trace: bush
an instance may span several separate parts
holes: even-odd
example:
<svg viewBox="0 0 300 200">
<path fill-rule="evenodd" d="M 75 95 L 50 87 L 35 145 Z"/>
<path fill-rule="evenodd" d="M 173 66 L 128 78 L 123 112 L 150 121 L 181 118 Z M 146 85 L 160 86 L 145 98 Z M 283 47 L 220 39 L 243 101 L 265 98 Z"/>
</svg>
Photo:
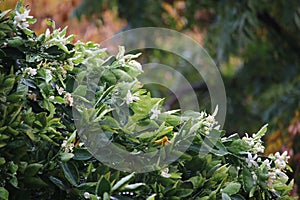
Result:
<svg viewBox="0 0 300 200">
<path fill-rule="evenodd" d="M 38 36 L 27 27 L 36 21 L 29 14 L 28 10 L 18 3 L 14 11 L 3 11 L 0 15 L 0 115 L 0 199 L 166 199 L 294 199 L 288 195 L 293 186 L 293 180 L 289 181 L 285 171 L 290 169 L 287 164 L 288 156 L 286 152 L 267 156 L 260 155 L 264 150 L 261 139 L 268 127 L 264 126 L 255 134 L 241 138 L 236 134 L 226 137 L 224 131 L 219 129 L 213 115 L 191 111 L 180 114 L 180 111 L 165 111 L 161 109 L 163 99 L 151 97 L 150 93 L 145 90 L 137 79 L 142 70 L 141 65 L 134 60 L 140 55 L 124 54 L 124 48 L 120 46 L 120 52 L 115 56 L 110 56 L 96 44 L 91 42 L 85 43 L 79 41 L 73 44 L 73 35 L 66 36 L 66 29 L 56 29 L 54 21 L 47 21 L 52 30 Z M 117 158 L 114 169 L 105 163 L 118 155 L 107 153 L 103 161 L 96 160 L 97 153 L 89 151 L 96 141 L 101 142 L 99 148 L 104 151 L 110 143 L 133 154 L 144 153 L 152 153 L 153 165 L 147 169 L 147 173 L 130 173 L 132 166 L 125 166 L 126 158 Z M 175 150 L 179 145 L 188 147 L 184 154 L 170 164 L 176 156 Z M 140 159 L 133 162 L 136 167 L 145 165 L 149 160 Z M 194 139 L 189 143 L 190 138 Z"/>
</svg>

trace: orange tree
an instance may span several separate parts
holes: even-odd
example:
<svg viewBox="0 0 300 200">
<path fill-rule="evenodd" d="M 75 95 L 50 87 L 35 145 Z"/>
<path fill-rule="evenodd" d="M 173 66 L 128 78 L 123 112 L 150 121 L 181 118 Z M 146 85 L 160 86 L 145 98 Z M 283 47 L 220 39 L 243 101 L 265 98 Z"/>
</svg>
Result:
<svg viewBox="0 0 300 200">
<path fill-rule="evenodd" d="M 299 110 L 300 72 L 298 51 L 300 51 L 299 37 L 300 21 L 300 2 L 295 0 L 289 1 L 280 0 L 275 2 L 254 0 L 248 1 L 220 1 L 166 0 L 158 0 L 154 1 L 146 0 L 133 3 L 128 0 L 114 1 L 100 0 L 87 0 L 82 2 L 73 12 L 78 16 L 89 16 L 100 17 L 105 9 L 118 10 L 119 17 L 127 20 L 128 24 L 125 28 L 132 28 L 144 26 L 161 26 L 183 31 L 188 30 L 193 30 L 197 32 L 205 32 L 204 46 L 220 67 L 226 86 L 228 101 L 228 119 L 224 127 L 230 132 L 234 132 L 246 130 L 253 130 L 262 123 L 269 123 L 273 134 L 266 136 L 267 152 L 282 151 L 287 150 L 294 155 L 293 166 L 295 170 L 299 164 L 298 158 L 300 150 L 297 142 L 299 138 L 299 129 L 295 128 L 297 123 Z M 185 70 L 185 76 L 193 82 L 194 89 L 199 91 L 199 94 L 207 92 L 199 77 L 195 78 L 192 70 Z M 170 65 L 175 67 L 183 64 L 175 61 L 174 57 L 166 61 Z M 160 52 L 162 60 L 166 60 L 165 52 Z M 162 96 L 167 96 L 168 92 L 164 90 Z M 168 103 L 173 104 L 172 98 Z M 163 91 L 157 87 L 155 90 Z M 151 63 L 151 55 L 148 59 Z M 158 58 L 157 53 L 154 59 Z"/>
</svg>

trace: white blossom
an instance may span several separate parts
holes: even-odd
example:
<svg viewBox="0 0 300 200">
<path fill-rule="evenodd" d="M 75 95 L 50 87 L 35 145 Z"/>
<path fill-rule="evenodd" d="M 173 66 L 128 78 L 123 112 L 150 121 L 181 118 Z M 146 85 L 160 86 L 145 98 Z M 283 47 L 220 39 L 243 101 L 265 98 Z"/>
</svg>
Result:
<svg viewBox="0 0 300 200">
<path fill-rule="evenodd" d="M 60 94 L 61 96 L 64 91 L 64 88 L 56 86 L 56 88 L 58 92 L 59 96 Z"/>
<path fill-rule="evenodd" d="M 127 105 L 128 105 L 134 101 L 140 100 L 140 98 L 132 95 L 129 89 L 128 92 L 127 92 L 125 100 Z"/>
<path fill-rule="evenodd" d="M 36 69 L 29 67 L 28 69 L 27 67 L 25 71 L 27 71 L 27 74 L 33 76 L 35 76 L 37 73 L 37 69 Z"/>
<path fill-rule="evenodd" d="M 257 142 L 254 144 L 253 151 L 255 153 L 260 153 L 258 152 L 264 153 L 265 147 L 260 143 L 262 142 Z"/>
<path fill-rule="evenodd" d="M 15 13 L 14 21 L 13 23 L 18 27 L 22 29 L 26 28 L 30 25 L 29 24 L 27 20 L 28 19 L 30 19 L 34 17 L 29 15 L 30 10 L 27 10 L 25 9 L 24 13 L 19 13 L 17 10 Z"/>
<path fill-rule="evenodd" d="M 90 197 L 90 193 L 86 192 L 84 192 L 84 198 L 89 199 Z"/>
<path fill-rule="evenodd" d="M 49 99 L 51 101 L 53 101 L 55 97 L 54 96 L 50 96 Z"/>
<path fill-rule="evenodd" d="M 66 147 L 67 145 L 67 140 L 63 140 L 63 144 L 62 142 L 61 147 Z"/>
<path fill-rule="evenodd" d="M 205 134 L 208 135 L 213 129 L 217 129 L 217 130 L 221 127 L 219 126 L 215 126 L 217 125 L 217 121 L 215 119 L 214 115 L 208 115 L 205 113 L 201 112 L 200 115 L 199 120 L 202 120 L 203 122 L 204 127 L 203 129 Z"/>
<path fill-rule="evenodd" d="M 288 176 L 283 172 L 279 169 L 276 169 L 275 172 L 277 176 L 282 183 L 286 183 L 288 180 Z"/>
<path fill-rule="evenodd" d="M 54 38 L 50 41 L 54 43 L 59 43 L 64 45 L 65 44 L 67 43 L 67 38 L 59 36 L 58 36 Z"/>
<path fill-rule="evenodd" d="M 70 93 L 66 93 L 65 96 L 64 95 L 66 105 L 73 106 L 73 98 Z"/>
<path fill-rule="evenodd" d="M 269 161 L 268 159 L 264 160 L 263 162 L 268 170 L 272 169 L 271 168 L 271 162 L 273 161 Z"/>
<path fill-rule="evenodd" d="M 255 153 L 254 158 L 251 153 L 248 152 L 247 155 L 248 153 L 246 160 L 247 163 L 249 168 L 253 166 L 252 165 L 256 167 L 258 167 L 258 165 L 256 161 L 254 160 L 259 156 L 256 154 Z"/>
<path fill-rule="evenodd" d="M 276 158 L 274 162 L 275 163 L 275 167 L 279 169 L 285 169 L 287 163 L 289 158 L 291 157 L 287 155 L 287 151 L 283 152 L 281 156 L 279 152 L 276 152 L 275 154 L 275 158 Z"/>
<path fill-rule="evenodd" d="M 253 180 L 253 184 L 256 185 L 257 181 L 257 174 L 256 176 L 255 172 L 251 171 L 253 172 L 251 172 Z"/>
<path fill-rule="evenodd" d="M 242 139 L 243 140 L 251 147 L 253 147 L 255 143 L 254 144 L 254 140 L 251 136 L 250 138 L 246 132 L 245 135 Z"/>
<path fill-rule="evenodd" d="M 172 175 L 168 173 L 169 171 L 169 169 L 168 168 L 164 168 L 163 170 L 162 168 L 161 176 L 165 177 L 166 178 L 170 178 L 171 176 Z"/>
<path fill-rule="evenodd" d="M 161 114 L 161 112 L 158 108 L 158 104 L 156 104 L 151 110 L 152 115 L 151 115 L 150 119 L 151 119 L 154 120 L 152 119 L 157 119 L 159 114 Z"/>
<path fill-rule="evenodd" d="M 123 68 L 125 65 L 125 60 L 126 59 L 122 58 L 118 60 L 118 62 Z"/>
<path fill-rule="evenodd" d="M 48 38 L 50 37 L 50 30 L 47 28 L 45 32 L 45 37 Z"/>
<path fill-rule="evenodd" d="M 61 145 L 62 148 L 64 148 L 66 153 L 73 152 L 74 144 L 72 143 L 68 144 L 67 138 L 66 140 L 63 140 L 63 143 Z"/>
<path fill-rule="evenodd" d="M 144 71 L 142 69 L 142 65 L 138 62 L 134 60 L 132 60 L 128 62 L 128 64 L 134 67 L 140 71 Z"/>
<path fill-rule="evenodd" d="M 64 148 L 66 153 L 71 152 L 73 152 L 74 143 L 72 146 L 72 144 L 68 144 L 67 140 L 64 140 L 62 144 L 61 143 L 61 147 L 63 147 Z"/>
</svg>

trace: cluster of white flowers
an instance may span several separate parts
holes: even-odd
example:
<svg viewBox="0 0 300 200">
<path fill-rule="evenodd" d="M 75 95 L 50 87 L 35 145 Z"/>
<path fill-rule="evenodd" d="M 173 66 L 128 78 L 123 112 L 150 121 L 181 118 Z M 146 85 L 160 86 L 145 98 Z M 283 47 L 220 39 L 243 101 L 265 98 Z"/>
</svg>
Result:
<svg viewBox="0 0 300 200">
<path fill-rule="evenodd" d="M 265 148 L 264 147 L 262 143 L 261 137 L 265 134 L 267 125 L 266 125 L 262 127 L 258 133 L 254 134 L 250 138 L 247 133 L 242 139 L 242 140 L 246 142 L 250 147 L 251 148 L 249 152 L 247 152 L 247 156 L 245 160 L 248 166 L 252 170 L 252 176 L 254 184 L 256 184 L 257 180 L 257 174 L 255 173 L 256 169 L 260 168 L 261 167 L 265 167 L 268 171 L 268 175 L 267 186 L 270 191 L 275 192 L 274 185 L 281 183 L 285 184 L 288 180 L 288 176 L 285 174 L 288 160 L 291 156 L 288 156 L 288 152 L 286 151 L 281 154 L 278 152 L 273 155 L 273 154 L 269 155 L 267 159 L 262 160 L 262 158 L 258 156 L 258 153 L 264 153 Z"/>
<path fill-rule="evenodd" d="M 207 135 L 214 129 L 218 130 L 220 127 L 218 124 L 218 123 L 215 118 L 216 115 L 218 111 L 218 105 L 212 115 L 208 114 L 204 112 L 201 112 L 199 117 L 198 118 L 199 121 L 202 121 L 202 123 L 204 126 L 204 133 Z"/>
<path fill-rule="evenodd" d="M 72 95 L 70 93 L 66 93 L 65 96 L 64 95 L 66 105 L 73 106 L 73 100 L 74 102 Z"/>
<path fill-rule="evenodd" d="M 275 156 L 275 161 L 274 161 L 276 168 L 283 170 L 286 168 L 286 165 L 288 161 L 290 158 L 290 156 L 288 156 L 288 152 L 286 151 L 284 151 L 281 156 L 279 152 L 276 152 L 274 156 Z"/>
<path fill-rule="evenodd" d="M 156 119 L 157 119 L 159 114 L 161 114 L 161 112 L 158 108 L 158 104 L 157 104 L 151 109 L 151 113 L 152 113 L 150 117 L 150 119 L 153 119 L 151 120 Z"/>
<path fill-rule="evenodd" d="M 63 139 L 63 144 L 62 142 L 61 147 L 65 148 L 65 151 L 66 153 L 73 152 L 74 144 L 72 143 L 68 144 L 68 142 L 66 138 L 64 141 Z"/>
<path fill-rule="evenodd" d="M 27 28 L 29 25 L 28 21 L 26 20 L 31 19 L 34 17 L 29 15 L 30 10 L 26 10 L 25 8 L 23 13 L 21 13 L 17 11 L 15 13 L 14 22 L 13 22 L 18 28 L 23 29 Z"/>
<path fill-rule="evenodd" d="M 264 153 L 265 148 L 262 143 L 262 141 L 260 137 L 256 137 L 258 136 L 255 134 L 252 135 L 252 137 L 248 136 L 247 132 L 243 138 L 242 138 L 252 149 L 253 153 L 260 153 L 258 152 Z"/>
<path fill-rule="evenodd" d="M 279 152 L 275 153 L 275 155 L 270 154 L 267 160 L 266 158 L 263 162 L 262 160 L 256 153 L 253 155 L 249 152 L 247 152 L 246 163 L 247 163 L 249 168 L 255 167 L 254 168 L 256 169 L 263 165 L 268 169 L 268 175 L 269 177 L 267 181 L 267 185 L 270 190 L 274 192 L 274 186 L 278 181 L 281 183 L 285 183 L 288 181 L 288 177 L 285 173 L 286 168 L 289 157 L 287 151 L 286 151 L 281 154 Z M 250 173 L 252 174 L 253 182 L 255 185 L 257 182 L 257 176 L 254 170 Z M 275 167 L 271 167 L 272 163 L 274 163 Z"/>
<path fill-rule="evenodd" d="M 61 28 L 55 29 L 51 35 L 51 33 L 49 29 L 47 28 L 45 32 L 45 36 L 47 39 L 46 44 L 48 45 L 46 46 L 51 46 L 56 44 L 58 43 L 64 45 L 68 42 L 68 37 L 64 37 L 66 36 L 64 34 L 60 34 L 65 30 L 61 30 Z M 72 37 L 72 35 L 68 36 L 71 37 Z"/>
<path fill-rule="evenodd" d="M 272 168 L 268 166 L 267 165 L 265 166 L 269 167 L 269 178 L 267 182 L 267 185 L 270 190 L 274 191 L 274 184 L 276 184 L 275 181 L 277 180 L 282 183 L 286 183 L 288 181 L 288 177 L 285 173 L 285 170 L 290 156 L 288 156 L 288 152 L 286 151 L 285 151 L 281 154 L 281 156 L 279 152 L 276 152 L 275 155 L 270 155 L 269 158 L 274 162 L 275 166 L 275 167 Z"/>
<path fill-rule="evenodd" d="M 125 100 L 125 101 L 127 105 L 128 105 L 135 101 L 140 100 L 140 98 L 136 96 L 132 95 L 132 94 L 129 89 L 126 95 Z"/>
</svg>

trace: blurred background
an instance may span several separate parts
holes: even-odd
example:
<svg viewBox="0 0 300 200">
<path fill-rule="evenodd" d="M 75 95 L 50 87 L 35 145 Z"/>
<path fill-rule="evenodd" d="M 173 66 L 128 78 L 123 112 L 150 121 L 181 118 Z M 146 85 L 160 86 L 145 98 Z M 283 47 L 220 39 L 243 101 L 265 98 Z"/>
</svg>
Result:
<svg viewBox="0 0 300 200">
<path fill-rule="evenodd" d="M 116 33 L 128 29 L 147 26 L 164 27 L 179 31 L 188 35 L 204 47 L 218 66 L 224 80 L 227 96 L 227 115 L 224 128 L 228 134 L 238 132 L 242 134 L 256 132 L 264 124 L 269 123 L 269 130 L 264 139 L 266 147 L 266 154 L 287 150 L 291 156 L 290 163 L 294 172 L 290 173 L 290 177 L 295 179 L 296 184 L 292 194 L 300 194 L 300 171 L 300 40 L 300 0 L 294 0 L 245 0 L 241 1 L 225 0 L 215 1 L 201 0 L 73 0 L 25 0 L 25 4 L 31 10 L 31 14 L 39 20 L 32 27 L 38 34 L 44 32 L 47 27 L 45 19 L 54 19 L 57 27 L 69 26 L 68 33 L 76 35 L 77 40 L 100 42 L 112 36 Z M 197 93 L 200 108 L 210 111 L 210 100 L 206 85 L 192 66 L 186 61 L 166 52 L 158 50 L 145 49 L 140 59 L 141 63 L 156 62 L 170 66 L 179 71 L 185 76 Z M 168 89 L 155 85 L 146 85 L 155 96 L 165 97 L 165 107 L 174 109 L 178 107 L 178 101 Z M 14 8 L 17 0 L 0 0 L 0 10 Z M 176 83 L 176 76 L 167 73 L 157 74 L 162 78 Z M 189 98 L 188 91 L 181 91 L 182 98 Z"/>
</svg>

